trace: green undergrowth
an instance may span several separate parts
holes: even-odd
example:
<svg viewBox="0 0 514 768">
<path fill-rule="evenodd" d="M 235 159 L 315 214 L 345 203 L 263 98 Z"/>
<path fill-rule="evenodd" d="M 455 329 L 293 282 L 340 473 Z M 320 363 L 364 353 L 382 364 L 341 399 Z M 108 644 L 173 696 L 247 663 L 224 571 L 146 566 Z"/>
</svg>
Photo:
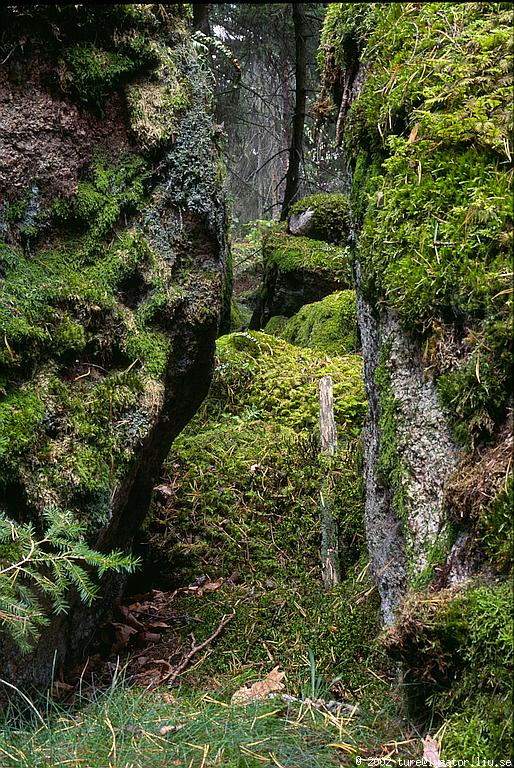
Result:
<svg viewBox="0 0 514 768">
<path fill-rule="evenodd" d="M 342 355 L 354 353 L 358 350 L 358 335 L 355 292 L 349 290 L 331 294 L 320 301 L 303 306 L 296 315 L 289 319 L 276 316 L 270 319 L 264 329 L 266 333 L 277 336 L 296 346 L 311 348 L 329 355 Z"/>
<path fill-rule="evenodd" d="M 174 442 L 145 530 L 160 573 L 180 584 L 204 575 L 211 580 L 230 577 L 233 581 L 198 603 L 184 595 L 180 609 L 193 618 L 196 640 L 210 636 L 224 615 L 234 610 L 236 615 L 205 662 L 187 680 L 203 683 L 219 674 L 233 675 L 243 671 L 263 671 L 270 663 L 284 666 L 293 685 L 298 680 L 311 648 L 322 676 L 341 677 L 340 690 L 356 698 L 378 696 L 388 686 L 388 679 L 376 680 L 385 661 L 376 643 L 379 624 L 378 596 L 366 577 L 360 433 L 365 411 L 360 359 L 356 354 L 329 358 L 322 351 L 298 348 L 265 333 L 234 333 L 218 339 L 216 370 L 209 395 L 195 418 Z M 325 594 L 321 582 L 320 549 L 320 489 L 331 495 L 337 515 L 343 583 Z M 340 453 L 332 460 L 320 456 L 318 429 L 318 382 L 325 374 L 333 377 L 335 415 L 339 436 Z M 185 623 L 184 632 L 191 632 L 191 625 Z"/>
<path fill-rule="evenodd" d="M 268 269 L 274 267 L 281 273 L 303 271 L 327 275 L 340 283 L 342 288 L 351 286 L 351 259 L 349 246 L 338 246 L 308 237 L 288 235 L 283 225 L 278 225 L 265 235 L 262 242 L 264 267 Z"/>
<path fill-rule="evenodd" d="M 368 754 L 367 747 L 374 746 L 379 750 L 384 731 L 380 720 L 365 717 L 365 712 L 345 711 L 336 717 L 327 711 L 304 704 L 274 699 L 243 707 L 229 705 L 230 697 L 243 681 L 241 677 L 232 679 L 228 684 L 218 684 L 210 693 L 199 693 L 183 687 L 179 693 L 160 690 L 151 692 L 128 687 L 120 673 L 107 690 L 77 697 L 74 707 L 64 707 L 50 700 L 31 706 L 32 722 L 13 724 L 17 719 L 0 720 L 0 761 L 5 768 L 53 768 L 63 765 L 93 768 L 140 766 L 147 768 L 161 768 L 165 765 L 192 768 L 219 766 L 226 768 L 330 768 L 346 764 L 355 765 L 355 757 Z M 388 736 L 400 740 L 398 723 Z M 8 713 L 12 716 L 27 703 L 20 700 L 21 706 Z"/>
<path fill-rule="evenodd" d="M 432 712 L 433 722 L 439 726 L 443 759 L 507 759 L 511 756 L 512 720 L 511 697 L 512 693 L 513 647 L 512 585 L 508 582 L 490 585 L 475 583 L 457 591 L 410 594 L 403 603 L 396 624 L 386 636 L 386 646 L 393 657 L 404 662 L 405 680 L 415 708 L 422 707 Z"/>
<path fill-rule="evenodd" d="M 331 243 L 346 244 L 348 240 L 351 222 L 350 217 L 350 204 L 348 196 L 341 194 L 318 194 L 306 196 L 292 205 L 290 209 L 288 221 L 292 215 L 298 215 L 309 209 L 313 212 L 312 219 L 310 225 L 309 237 Z"/>
<path fill-rule="evenodd" d="M 437 382 L 440 398 L 450 413 L 458 441 L 469 447 L 487 439 L 504 420 L 510 393 L 510 332 L 512 304 L 512 218 L 510 186 L 512 111 L 511 71 L 512 63 L 512 6 L 502 3 L 360 4 L 331 5 L 324 32 L 325 97 L 345 67 L 355 67 L 358 59 L 370 62 L 363 85 L 348 111 L 341 138 L 354 167 L 352 207 L 361 229 L 358 244 L 366 294 L 378 305 L 396 310 L 405 327 L 417 334 L 425 350 L 427 365 Z"/>
<path fill-rule="evenodd" d="M 217 366 L 209 395 L 195 418 L 176 440 L 164 470 L 174 479 L 167 492 L 165 504 L 158 504 L 149 522 L 152 544 L 168 561 L 168 568 L 175 568 L 186 580 L 206 571 L 210 577 L 229 576 L 234 569 L 251 578 L 263 579 L 303 573 L 307 567 L 319 571 L 319 492 L 329 464 L 319 453 L 317 430 L 318 414 L 318 381 L 324 374 L 334 377 L 335 416 L 340 434 L 341 452 L 331 467 L 331 490 L 337 502 L 341 535 L 348 567 L 357 558 L 363 545 L 362 488 L 358 440 L 365 410 L 360 358 L 352 355 L 329 360 L 309 350 L 301 350 L 269 335 L 251 332 L 223 336 L 217 343 Z"/>
</svg>

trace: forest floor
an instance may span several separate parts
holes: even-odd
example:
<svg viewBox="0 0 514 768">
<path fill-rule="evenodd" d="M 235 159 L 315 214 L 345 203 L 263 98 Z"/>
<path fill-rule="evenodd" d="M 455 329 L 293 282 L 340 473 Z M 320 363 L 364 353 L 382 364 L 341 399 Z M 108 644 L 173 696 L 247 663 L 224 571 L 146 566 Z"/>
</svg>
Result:
<svg viewBox="0 0 514 768">
<path fill-rule="evenodd" d="M 366 763 L 373 757 L 393 766 L 399 757 L 420 756 L 421 740 L 397 715 L 400 706 L 392 688 L 382 708 L 370 708 L 369 703 L 333 701 L 329 684 L 324 684 L 311 666 L 300 689 L 291 687 L 278 669 L 265 674 L 250 665 L 231 674 L 204 677 L 201 666 L 216 649 L 216 641 L 224 628 L 206 644 L 196 643 L 194 636 L 201 618 L 201 603 L 209 594 L 231 588 L 220 579 L 167 592 L 158 590 L 132 596 L 116 607 L 114 619 L 102 628 L 86 662 L 71 675 L 56 680 L 49 695 L 24 707 L 24 722 L 0 730 L 0 767 L 5 768 L 43 768 L 66 765 L 74 768 L 165 768 L 169 766 L 245 768 L 264 766 L 283 768 L 319 768 Z M 191 614 L 191 599 L 197 602 L 198 609 Z"/>
<path fill-rule="evenodd" d="M 395 765 L 400 758 L 420 758 L 425 745 L 405 713 L 396 676 L 374 666 L 367 649 L 355 639 L 361 627 L 368 629 L 367 611 L 374 598 L 365 563 L 359 561 L 345 590 L 322 598 L 318 577 L 312 577 L 307 532 L 293 532 L 298 542 L 297 567 L 292 553 L 279 552 L 285 563 L 276 575 L 215 577 L 217 560 L 211 551 L 210 575 L 189 583 L 184 575 L 173 590 L 155 568 L 131 585 L 146 592 L 128 594 L 123 602 L 113 607 L 113 619 L 100 629 L 84 663 L 65 676 L 57 674 L 49 694 L 28 700 L 20 693 L 13 696 L 13 707 L 0 723 L 0 768 L 170 768 L 174 766 L 185 768 L 328 768 L 345 765 Z M 260 441 L 271 427 L 264 420 L 257 430 L 256 412 L 243 406 L 227 419 L 230 429 L 210 417 L 193 425 L 183 440 L 185 463 L 195 469 L 205 448 L 195 441 L 195 429 L 216 435 L 217 450 L 207 462 L 206 478 L 220 472 L 219 485 L 234 488 L 243 466 L 259 467 L 263 486 L 254 500 L 256 520 L 264 519 L 263 494 L 276 517 L 270 537 L 279 537 L 284 477 L 289 485 L 294 471 L 298 495 L 312 507 L 311 496 L 300 483 L 312 460 L 292 452 L 284 468 L 273 429 L 265 452 Z M 253 302 L 262 278 L 256 235 L 235 249 L 234 295 L 238 301 L 235 325 L 244 329 L 251 315 Z M 329 679 L 338 653 L 336 642 L 342 642 L 357 683 L 343 677 Z M 239 429 L 243 429 L 244 457 L 232 468 L 223 466 L 224 439 L 237 458 Z M 270 345 L 262 360 L 264 371 L 281 358 Z M 260 554 L 245 555 L 255 567 L 258 558 L 275 558 L 269 544 Z M 306 354 L 293 377 L 309 365 L 320 366 Z M 256 430 L 256 443 L 244 443 L 246 430 Z M 180 448 L 172 461 L 175 474 L 180 472 Z M 218 503 L 221 518 L 228 513 L 217 499 L 216 485 L 213 504 Z M 273 388 L 277 382 L 263 378 L 264 385 Z M 246 500 L 242 487 L 235 499 Z M 328 657 L 321 660 L 320 642 Z M 358 606 L 353 616 L 348 601 Z M 199 478 L 204 470 L 199 462 Z"/>
</svg>

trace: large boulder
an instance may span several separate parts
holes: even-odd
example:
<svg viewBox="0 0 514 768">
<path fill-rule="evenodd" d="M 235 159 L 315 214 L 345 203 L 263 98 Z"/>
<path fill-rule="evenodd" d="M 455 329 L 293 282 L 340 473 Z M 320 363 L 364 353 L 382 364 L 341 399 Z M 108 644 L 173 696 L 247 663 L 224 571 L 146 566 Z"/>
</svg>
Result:
<svg viewBox="0 0 514 768">
<path fill-rule="evenodd" d="M 147 510 L 153 485 L 173 440 L 197 409 L 209 387 L 215 341 L 226 306 L 225 295 L 228 284 L 224 202 L 220 193 L 216 130 L 212 118 L 212 97 L 203 63 L 197 59 L 188 32 L 187 6 L 118 5 L 8 6 L 2 10 L 2 52 L 0 117 L 2 124 L 0 231 L 0 272 L 3 280 L 0 301 L 0 512 L 15 521 L 31 521 L 37 531 L 49 506 L 70 510 L 86 529 L 89 543 L 100 549 L 128 548 Z M 121 576 L 104 580 L 104 599 L 86 610 L 72 594 L 70 612 L 50 624 L 28 662 L 7 642 L 1 645 L 2 676 L 20 683 L 46 683 L 53 668 L 77 660 L 112 599 L 122 588 Z"/>
<path fill-rule="evenodd" d="M 287 220 L 289 233 L 299 236 L 304 236 L 336 244 L 347 243 L 351 226 L 349 195 L 324 193 L 325 194 L 309 195 L 304 197 L 291 206 Z"/>
<path fill-rule="evenodd" d="M 274 315 L 293 316 L 305 304 L 313 303 L 336 291 L 351 288 L 351 255 L 348 240 L 343 240 L 336 245 L 330 242 L 305 236 L 288 234 L 284 225 L 277 225 L 268 232 L 263 239 L 262 249 L 263 253 L 264 279 L 258 303 L 251 320 L 250 327 L 254 329 L 262 328 Z"/>
<path fill-rule="evenodd" d="M 505 582 L 512 568 L 512 551 L 507 532 L 511 526 L 512 465 L 510 460 L 511 434 L 512 203 L 510 192 L 512 93 L 510 86 L 512 10 L 505 4 L 446 4 L 444 13 L 433 3 L 370 4 L 359 14 L 343 4 L 330 5 L 323 33 L 324 85 L 318 108 L 335 99 L 338 133 L 350 162 L 353 177 L 352 209 L 357 237 L 355 263 L 368 415 L 364 432 L 367 536 L 371 567 L 380 593 L 384 620 L 390 627 L 389 646 L 403 663 L 409 686 L 428 721 L 437 713 L 450 718 L 451 746 L 441 757 L 455 758 L 462 753 L 492 757 L 510 749 L 504 718 L 509 697 L 505 682 L 496 678 L 496 663 L 505 651 L 501 643 L 489 655 L 489 638 L 512 635 Z M 478 612 L 472 580 L 484 584 Z M 463 660 L 458 667 L 445 666 L 445 654 Z M 429 666 L 443 672 L 436 687 Z M 480 722 L 480 740 L 466 724 Z M 463 615 L 463 604 L 472 606 L 473 617 Z M 430 660 L 418 658 L 421 645 Z M 493 631 L 490 612 L 499 617 Z M 475 661 L 487 658 L 479 671 Z M 459 642 L 468 649 L 461 657 Z"/>
</svg>

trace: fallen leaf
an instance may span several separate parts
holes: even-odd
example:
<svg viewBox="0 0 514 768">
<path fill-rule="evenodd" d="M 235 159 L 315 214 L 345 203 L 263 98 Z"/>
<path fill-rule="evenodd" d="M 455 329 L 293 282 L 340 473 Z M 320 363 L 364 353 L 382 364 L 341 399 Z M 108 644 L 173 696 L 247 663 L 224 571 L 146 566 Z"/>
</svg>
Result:
<svg viewBox="0 0 514 768">
<path fill-rule="evenodd" d="M 128 644 L 132 635 L 137 634 L 137 630 L 125 624 L 112 622 L 111 626 L 115 629 L 115 641 L 112 646 L 111 651 L 113 653 L 117 653 L 125 648 Z"/>
<path fill-rule="evenodd" d="M 147 622 L 147 627 L 153 629 L 168 629 L 171 627 L 168 623 L 160 621 L 149 621 L 151 622 Z"/>
<path fill-rule="evenodd" d="M 224 582 L 224 578 L 220 578 L 213 582 L 207 582 L 201 586 L 198 593 L 199 595 L 210 592 L 215 591 L 222 586 Z"/>
<path fill-rule="evenodd" d="M 143 631 L 138 633 L 137 634 L 137 641 L 139 645 L 145 645 L 148 643 L 155 643 L 161 641 L 161 636 L 160 634 L 147 631 Z"/>
<path fill-rule="evenodd" d="M 281 672 L 277 666 L 262 680 L 258 681 L 250 686 L 243 686 L 234 693 L 231 699 L 231 704 L 245 706 L 253 702 L 265 700 L 270 694 L 284 689 L 284 685 L 281 681 L 286 672 Z"/>
<path fill-rule="evenodd" d="M 433 766 L 435 768 L 443 768 L 447 765 L 440 759 L 439 750 L 439 746 L 435 739 L 431 735 L 427 735 L 422 741 L 423 745 L 423 760 L 427 761 L 429 765 Z"/>
<path fill-rule="evenodd" d="M 117 605 L 115 608 L 115 613 L 122 619 L 124 623 L 132 627 L 136 630 L 140 631 L 145 629 L 144 625 L 133 615 L 127 606 L 121 605 Z"/>
</svg>

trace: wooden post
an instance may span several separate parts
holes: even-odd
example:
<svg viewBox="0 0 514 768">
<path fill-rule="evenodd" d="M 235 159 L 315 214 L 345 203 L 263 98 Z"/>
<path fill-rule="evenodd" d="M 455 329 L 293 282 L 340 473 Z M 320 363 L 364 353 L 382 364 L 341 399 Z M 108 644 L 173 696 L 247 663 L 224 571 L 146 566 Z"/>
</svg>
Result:
<svg viewBox="0 0 514 768">
<path fill-rule="evenodd" d="M 320 492 L 321 510 L 321 560 L 322 576 L 325 589 L 329 589 L 341 581 L 339 561 L 337 526 L 333 511 L 333 503 L 329 487 L 330 477 L 329 475 L 324 482 Z M 327 456 L 335 456 L 337 449 L 337 433 L 334 416 L 333 401 L 333 384 L 331 376 L 324 376 L 319 383 L 319 421 L 321 448 L 321 453 Z"/>
</svg>

